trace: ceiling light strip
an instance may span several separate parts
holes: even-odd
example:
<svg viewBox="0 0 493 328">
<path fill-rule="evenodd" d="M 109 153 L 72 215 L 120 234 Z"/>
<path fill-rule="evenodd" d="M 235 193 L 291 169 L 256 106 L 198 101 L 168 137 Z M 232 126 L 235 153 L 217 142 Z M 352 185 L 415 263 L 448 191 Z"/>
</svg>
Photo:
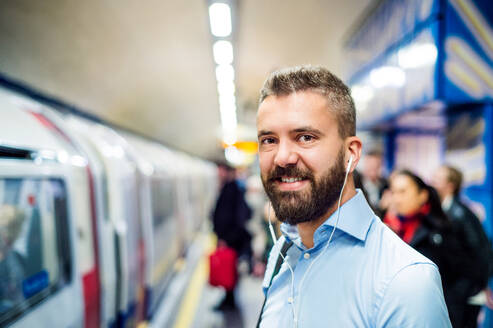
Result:
<svg viewBox="0 0 493 328">
<path fill-rule="evenodd" d="M 224 2 L 213 2 L 209 7 L 209 15 L 211 31 L 215 41 L 213 44 L 213 55 L 216 66 L 217 89 L 219 98 L 221 123 L 223 136 L 223 142 L 228 145 L 234 145 L 237 141 L 236 133 L 237 129 L 236 100 L 235 95 L 235 82 L 234 84 L 235 73 L 233 63 L 234 60 L 233 47 L 231 40 L 232 30 L 232 18 L 230 5 Z"/>
</svg>

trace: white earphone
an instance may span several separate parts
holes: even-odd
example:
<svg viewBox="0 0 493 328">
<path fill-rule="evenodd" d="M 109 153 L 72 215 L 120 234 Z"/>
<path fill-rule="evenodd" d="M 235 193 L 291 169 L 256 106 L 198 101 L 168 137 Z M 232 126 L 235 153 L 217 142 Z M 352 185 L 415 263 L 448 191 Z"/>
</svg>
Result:
<svg viewBox="0 0 493 328">
<path fill-rule="evenodd" d="M 346 174 L 348 174 L 350 172 L 352 164 L 353 159 L 353 155 L 351 155 L 349 160 L 348 163 L 346 170 Z"/>
<path fill-rule="evenodd" d="M 269 204 L 268 220 L 269 226 L 269 230 L 274 244 L 275 242 L 276 244 L 277 239 L 271 222 L 271 218 L 270 220 L 272 206 L 273 205 Z"/>
</svg>

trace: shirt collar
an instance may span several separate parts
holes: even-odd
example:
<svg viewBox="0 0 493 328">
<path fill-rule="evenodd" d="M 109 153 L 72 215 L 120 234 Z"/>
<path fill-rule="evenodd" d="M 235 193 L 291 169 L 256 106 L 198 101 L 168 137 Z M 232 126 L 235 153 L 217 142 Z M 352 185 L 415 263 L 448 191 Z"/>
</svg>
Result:
<svg viewBox="0 0 493 328">
<path fill-rule="evenodd" d="M 357 189 L 357 193 L 340 207 L 340 217 L 337 229 L 356 238 L 361 241 L 365 241 L 369 229 L 374 219 L 375 215 L 373 211 L 368 204 L 361 190 Z M 337 210 L 315 231 L 314 238 L 314 243 L 315 245 L 323 241 L 328 238 L 331 230 L 334 226 L 337 219 Z M 281 230 L 288 240 L 292 240 L 296 243 L 300 239 L 297 227 L 286 223 L 281 224 Z"/>
</svg>

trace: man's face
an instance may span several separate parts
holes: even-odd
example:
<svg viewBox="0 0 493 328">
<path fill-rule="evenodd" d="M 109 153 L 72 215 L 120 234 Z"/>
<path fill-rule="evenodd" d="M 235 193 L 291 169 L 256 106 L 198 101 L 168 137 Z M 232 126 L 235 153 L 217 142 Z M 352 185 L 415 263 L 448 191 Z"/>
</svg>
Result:
<svg viewBox="0 0 493 328">
<path fill-rule="evenodd" d="M 382 161 L 380 157 L 371 155 L 365 158 L 364 166 L 364 170 L 363 173 L 365 177 L 372 181 L 376 181 L 380 176 L 381 175 Z"/>
<path fill-rule="evenodd" d="M 442 167 L 439 167 L 434 173 L 432 177 L 432 185 L 437 191 L 439 195 L 441 200 L 442 200 L 453 193 L 453 187 L 452 189 L 451 184 L 448 180 L 448 172 L 446 168 Z"/>
<path fill-rule="evenodd" d="M 277 216 L 281 221 L 293 224 L 315 220 L 324 216 L 337 200 L 344 181 L 345 171 L 343 142 L 338 133 L 337 122 L 334 116 L 327 107 L 327 101 L 323 96 L 315 92 L 305 91 L 279 97 L 273 96 L 267 97 L 260 105 L 257 118 L 257 129 L 259 141 L 259 155 L 262 180 L 265 190 L 271 201 Z"/>
<path fill-rule="evenodd" d="M 428 199 L 428 193 L 424 190 L 420 190 L 416 184 L 408 175 L 399 174 L 394 176 L 391 180 L 390 185 L 392 193 L 392 198 L 393 206 L 399 215 L 411 215 L 417 212 L 421 207 Z"/>
</svg>

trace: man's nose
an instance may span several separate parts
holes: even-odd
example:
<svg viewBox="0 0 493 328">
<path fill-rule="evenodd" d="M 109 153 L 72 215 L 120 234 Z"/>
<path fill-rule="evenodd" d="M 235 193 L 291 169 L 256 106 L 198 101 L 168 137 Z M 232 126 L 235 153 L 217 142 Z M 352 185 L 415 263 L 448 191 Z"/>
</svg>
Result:
<svg viewBox="0 0 493 328">
<path fill-rule="evenodd" d="M 285 166 L 296 164 L 298 160 L 299 156 L 294 146 L 288 142 L 280 142 L 279 145 L 278 150 L 275 156 L 274 160 L 274 164 L 281 167 L 287 167 Z"/>
</svg>

